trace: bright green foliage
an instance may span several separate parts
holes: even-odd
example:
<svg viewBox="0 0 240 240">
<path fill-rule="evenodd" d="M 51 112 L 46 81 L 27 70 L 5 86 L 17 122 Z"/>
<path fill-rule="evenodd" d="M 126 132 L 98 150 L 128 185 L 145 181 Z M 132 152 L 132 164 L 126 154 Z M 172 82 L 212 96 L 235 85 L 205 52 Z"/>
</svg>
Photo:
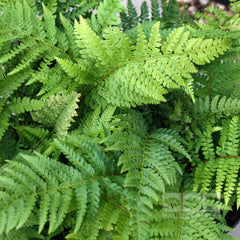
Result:
<svg viewBox="0 0 240 240">
<path fill-rule="evenodd" d="M 239 138 L 240 134 L 239 123 L 239 116 L 235 116 L 230 120 L 223 120 L 220 128 L 214 128 L 211 123 L 206 127 L 208 131 L 202 134 L 202 150 L 206 160 L 205 164 L 201 162 L 196 170 L 195 185 L 195 189 L 201 188 L 204 193 L 208 192 L 211 186 L 210 185 L 214 178 L 216 178 L 214 183 L 216 192 L 220 198 L 222 193 L 226 204 L 228 204 L 230 199 L 236 194 L 236 189 L 238 182 L 238 173 L 240 168 L 239 149 Z M 217 146 L 214 146 L 213 141 L 213 132 L 218 131 L 220 130 L 220 138 Z M 240 202 L 240 197 L 238 194 L 237 197 L 238 207 Z"/>
<path fill-rule="evenodd" d="M 119 0 L 106 0 L 99 4 L 97 13 L 96 15 L 92 14 L 91 21 L 92 27 L 97 34 L 100 34 L 104 29 L 110 25 L 114 26 L 119 24 L 120 17 L 115 13 L 119 13 L 124 9 L 122 4 L 121 4 Z"/>
<path fill-rule="evenodd" d="M 239 29 L 231 30 L 231 24 L 238 24 L 236 17 L 222 16 L 218 27 L 212 19 L 208 24 L 183 24 L 175 0 L 165 3 L 160 18 L 158 1 L 152 0 L 151 17 L 147 5 L 143 2 L 140 17 L 129 0 L 126 12 L 118 0 L 90 1 L 71 1 L 45 1 L 15 0 L 2 2 L 3 12 L 0 18 L 0 145 L 0 239 L 73 239 L 102 240 L 205 239 L 233 239 L 224 233 L 229 230 L 225 223 L 223 214 L 230 210 L 234 203 L 240 204 L 240 183 L 238 174 L 240 166 L 239 149 L 240 126 L 239 71 Z M 71 13 L 64 10 L 75 7 Z"/>
<path fill-rule="evenodd" d="M 54 128 L 55 131 L 59 138 L 64 137 L 67 133 L 67 131 L 71 125 L 72 120 L 73 122 L 73 117 L 77 116 L 77 112 L 74 110 L 78 108 L 78 107 L 77 103 L 80 96 L 81 95 L 74 92 L 70 94 L 60 95 L 53 95 L 48 99 L 44 99 L 44 105 L 41 110 L 32 113 L 33 120 L 45 126 L 45 127 Z"/>
</svg>

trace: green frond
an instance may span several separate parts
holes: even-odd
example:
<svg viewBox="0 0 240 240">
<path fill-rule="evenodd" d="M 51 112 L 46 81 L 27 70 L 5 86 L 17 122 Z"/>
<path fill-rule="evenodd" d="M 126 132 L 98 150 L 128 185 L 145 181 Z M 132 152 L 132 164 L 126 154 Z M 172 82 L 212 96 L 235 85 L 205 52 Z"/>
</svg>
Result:
<svg viewBox="0 0 240 240">
<path fill-rule="evenodd" d="M 44 15 L 41 21 L 37 15 L 38 13 L 35 4 L 25 0 L 21 2 L 19 1 L 15 4 L 10 4 L 5 6 L 3 13 L 0 17 L 0 25 L 6 30 L 1 33 L 0 48 L 3 53 L 0 60 L 6 70 L 6 74 L 11 75 L 17 79 L 17 76 L 24 72 L 34 72 L 34 79 L 28 79 L 28 84 L 38 81 L 42 82 L 45 86 L 45 89 L 41 93 L 55 89 L 63 82 L 62 77 L 58 78 L 63 74 L 63 70 L 56 64 L 56 71 L 54 71 L 55 67 L 50 70 L 50 65 L 54 64 L 54 57 L 58 57 L 75 60 L 74 56 L 68 55 L 75 51 L 76 53 L 77 46 L 74 39 L 70 39 L 71 33 L 73 33 L 66 20 L 63 24 L 69 30 L 64 33 L 56 24 L 55 15 L 43 4 Z M 46 81 L 41 80 L 46 79 L 46 75 L 54 73 L 54 76 Z M 68 46 L 69 41 L 75 46 Z"/>
<path fill-rule="evenodd" d="M 172 240 L 177 239 L 195 239 L 193 240 L 202 239 L 209 239 L 207 240 L 216 239 L 232 239 L 231 236 L 226 236 L 225 231 L 228 231 L 230 228 L 224 226 L 223 222 L 220 215 L 219 210 L 221 206 L 216 200 L 208 198 L 207 195 L 196 194 L 184 192 L 175 192 L 173 193 L 167 193 L 163 197 L 163 202 L 161 202 L 163 209 L 159 210 L 155 209 L 154 212 L 152 224 L 150 226 L 150 239 L 168 239 Z M 219 222 L 217 224 L 215 219 Z"/>
<path fill-rule="evenodd" d="M 113 26 L 119 25 L 120 16 L 119 18 L 118 14 L 124 10 L 124 6 L 122 5 L 120 0 L 104 0 L 102 3 L 101 1 L 97 9 L 97 14 L 95 15 L 93 14 L 91 18 L 91 23 L 92 27 L 96 33 L 100 33 L 103 32 L 104 29 L 110 25 Z"/>
<path fill-rule="evenodd" d="M 174 28 L 179 26 L 180 24 L 181 26 L 180 14 L 180 10 L 179 6 L 178 1 L 174 0 L 168 0 L 170 1 L 163 0 L 161 7 L 162 11 L 161 17 L 160 22 L 161 20 L 161 25 L 165 28 Z M 153 2 L 159 2 L 155 0 L 154 0 Z"/>
<path fill-rule="evenodd" d="M 79 126 L 75 133 L 80 132 L 88 136 L 95 137 L 97 141 L 97 137 L 103 138 L 112 128 L 110 123 L 116 110 L 116 107 L 110 105 L 105 108 L 104 109 L 99 106 L 93 111 L 91 112 L 87 112 L 83 118 L 82 118 Z"/>
<path fill-rule="evenodd" d="M 143 28 L 139 23 L 138 28 L 138 37 L 137 39 L 135 51 L 134 58 L 138 59 L 141 58 L 146 58 L 147 56 L 147 42 L 146 37 L 143 30 Z"/>
<path fill-rule="evenodd" d="M 108 142 L 111 144 L 107 149 L 108 151 L 117 150 L 123 152 L 118 161 L 118 165 L 121 165 L 121 173 L 127 172 L 125 183 L 125 187 L 127 191 L 127 207 L 130 212 L 130 223 L 135 239 L 146 239 L 148 231 L 149 220 L 154 203 L 155 204 L 159 201 L 160 193 L 165 192 L 165 186 L 169 184 L 174 184 L 176 180 L 176 173 L 181 171 L 171 152 L 169 151 L 168 146 L 181 153 L 188 154 L 174 136 L 176 133 L 171 136 L 171 131 L 168 131 L 159 129 L 158 132 L 148 133 L 147 128 L 144 123 L 144 121 L 138 113 L 132 112 L 131 114 L 120 116 L 121 121 L 115 123 L 120 130 L 105 138 L 103 142 Z M 122 129 L 129 129 L 125 132 L 122 132 Z M 135 119 L 133 123 L 131 119 Z"/>
<path fill-rule="evenodd" d="M 219 118 L 224 116 L 226 117 L 230 117 L 235 115 L 239 113 L 240 111 L 240 103 L 239 99 L 235 98 L 237 99 L 228 98 L 225 96 L 221 97 L 218 95 L 211 100 L 208 96 L 205 98 L 196 98 L 196 102 L 194 103 L 192 111 L 196 119 L 202 118 L 206 118 L 214 115 L 215 116 Z"/>
<path fill-rule="evenodd" d="M 74 58 L 79 57 L 78 48 L 77 50 L 76 43 L 76 39 L 74 33 L 74 29 L 72 25 L 69 20 L 60 13 L 60 19 L 62 24 L 64 28 L 64 33 L 65 31 L 66 38 L 68 42 L 69 51 L 70 55 L 74 57 Z"/>
<path fill-rule="evenodd" d="M 89 27 L 86 21 L 81 17 L 80 18 L 80 25 L 76 20 L 75 25 L 75 34 L 77 39 L 77 43 L 80 49 L 81 48 L 82 48 L 81 53 L 84 59 L 89 59 L 88 61 L 95 58 L 95 59 L 99 61 L 99 65 L 101 66 L 101 62 L 104 63 L 108 60 L 109 63 L 110 61 L 107 51 L 104 46 L 103 43 L 93 30 Z M 103 70 L 107 71 L 104 69 L 103 69 Z"/>
<path fill-rule="evenodd" d="M 47 129 L 35 127 L 27 126 L 17 126 L 15 128 L 19 137 L 20 138 L 22 143 L 24 143 L 24 147 L 34 148 L 38 151 L 41 152 L 41 150 L 45 150 L 48 146 L 49 142 L 47 141 L 49 137 L 49 132 Z"/>
<path fill-rule="evenodd" d="M 131 0 L 127 0 L 127 9 L 117 0 L 70 0 L 43 0 L 39 1 L 25 0 L 2 1 L 0 4 L 0 122 L 0 240 L 56 239 L 117 240 L 233 239 L 226 232 L 230 230 L 225 223 L 224 218 L 234 205 L 240 206 L 240 182 L 239 178 L 240 162 L 240 120 L 239 29 L 239 3 L 231 3 L 234 11 L 231 17 L 221 10 L 211 9 L 214 17 L 204 24 L 188 20 L 181 14 L 176 0 L 162 1 L 160 15 L 159 0 L 151 0 L 151 10 L 144 1 L 139 16 Z M 207 20 L 204 13 L 198 17 Z"/>
<path fill-rule="evenodd" d="M 238 4 L 238 2 L 231 2 L 230 5 L 233 12 L 233 14 L 227 14 L 226 11 L 222 10 L 222 9 L 215 6 L 207 7 L 205 12 L 201 13 L 195 13 L 194 15 L 196 19 L 200 19 L 204 22 L 206 23 L 206 27 L 213 27 L 216 29 L 221 28 L 219 29 L 228 30 L 230 29 L 235 30 L 239 30 L 240 24 L 239 14 L 240 8 Z M 204 29 L 204 25 L 199 23 L 200 22 L 195 21 L 198 26 Z M 212 13 L 214 17 L 210 17 Z"/>
<path fill-rule="evenodd" d="M 78 212 L 77 212 L 75 228 L 74 229 L 74 233 L 77 233 L 81 225 L 86 212 L 87 204 L 88 200 L 87 195 L 87 187 L 86 183 L 83 183 L 80 187 L 75 189 L 75 192 L 79 206 L 80 206 Z"/>
<path fill-rule="evenodd" d="M 125 30 L 130 29 L 136 26 L 137 26 L 138 22 L 138 15 L 136 9 L 133 4 L 131 0 L 128 0 L 127 3 L 127 11 L 120 13 L 121 20 L 123 29 Z"/>
<path fill-rule="evenodd" d="M 204 134 L 202 146 L 202 150 L 205 157 L 206 161 L 205 163 L 200 163 L 196 170 L 195 187 L 196 190 L 200 188 L 202 192 L 208 192 L 215 188 L 216 194 L 217 192 L 219 199 L 223 193 L 223 198 L 226 204 L 228 204 L 232 196 L 236 193 L 236 189 L 238 174 L 240 168 L 239 153 L 239 116 L 234 116 L 230 121 L 222 120 L 222 126 L 223 126 L 220 130 L 220 138 L 217 147 L 214 146 L 213 141 L 213 127 L 207 127 L 207 133 Z M 239 199 L 239 195 L 237 195 L 237 199 Z"/>
<path fill-rule="evenodd" d="M 1 96 L 5 98 L 8 97 L 14 93 L 14 91 L 18 89 L 25 81 L 29 76 L 30 74 L 31 73 L 27 71 L 23 73 L 22 71 L 14 76 L 4 75 L 5 71 L 1 70 L 0 71 L 0 88 Z"/>
<path fill-rule="evenodd" d="M 22 161 L 11 161 L 2 168 L 0 180 L 1 198 L 2 199 L 0 207 L 1 215 L 4 214 L 5 218 L 1 220 L 2 231 L 9 231 L 14 228 L 18 229 L 24 225 L 32 212 L 37 210 L 37 215 L 39 219 L 39 233 L 48 220 L 49 224 L 49 233 L 54 232 L 64 220 L 67 214 L 70 210 L 70 203 L 74 197 L 79 204 L 74 208 L 77 210 L 75 232 L 77 232 L 85 215 L 92 219 L 97 213 L 98 206 L 100 201 L 100 190 L 98 180 L 94 180 L 95 175 L 88 179 L 84 179 L 81 172 L 85 172 L 81 169 L 75 169 L 71 166 L 67 166 L 60 162 L 46 157 L 36 152 L 36 156 L 22 155 Z M 37 201 L 41 209 L 36 209 Z M 15 218 L 12 218 L 12 212 L 15 212 Z M 83 196 L 85 193 L 85 199 Z"/>
<path fill-rule="evenodd" d="M 157 0 L 151 0 L 151 11 L 152 19 L 150 20 L 155 21 L 159 21 L 160 19 L 160 10 L 159 1 Z"/>
<path fill-rule="evenodd" d="M 49 128 L 54 128 L 58 136 L 58 137 L 62 138 L 66 135 L 67 131 L 71 125 L 70 123 L 74 121 L 73 117 L 77 116 L 77 114 L 76 110 L 78 107 L 77 103 L 79 102 L 80 94 L 79 94 L 75 92 L 70 93 L 72 94 L 68 94 L 60 95 L 58 94 L 54 96 L 54 95 L 47 99 L 43 100 L 44 104 L 41 110 L 39 111 L 33 112 L 32 115 L 33 119 L 38 122 Z"/>
<path fill-rule="evenodd" d="M 44 236 L 40 234 L 39 234 L 33 229 L 25 228 L 21 228 L 23 229 L 16 230 L 12 230 L 6 234 L 0 235 L 0 240 L 12 239 L 17 240 L 23 240 L 40 239 L 44 239 Z"/>
<path fill-rule="evenodd" d="M 43 102 L 40 100 L 31 99 L 27 97 L 26 97 L 22 99 L 18 98 L 14 98 L 11 103 L 9 107 L 9 109 L 12 113 L 17 114 L 24 113 L 26 111 L 30 111 L 28 112 L 35 111 L 39 110 L 43 108 Z"/>
<path fill-rule="evenodd" d="M 141 13 L 139 17 L 140 21 L 140 23 L 142 23 L 148 21 L 149 21 L 149 13 L 148 6 L 145 0 L 141 5 Z"/>
<path fill-rule="evenodd" d="M 46 31 L 47 38 L 46 38 L 50 44 L 55 45 L 57 41 L 56 38 L 56 34 L 57 32 L 55 26 L 55 20 L 50 10 L 43 4 L 44 23 Z"/>
<path fill-rule="evenodd" d="M 159 29 L 160 23 L 158 22 L 154 24 L 151 29 L 151 34 L 149 38 L 148 47 L 148 54 L 151 56 L 157 56 L 159 53 L 159 49 L 161 45 L 161 36 L 159 34 Z"/>
<path fill-rule="evenodd" d="M 195 38 L 189 38 L 189 32 L 186 32 L 183 27 L 172 31 L 167 38 L 161 48 L 160 45 L 160 37 L 158 31 L 157 25 L 154 25 L 148 44 L 141 25 L 139 28 L 139 34 L 135 50 L 131 56 L 121 56 L 118 52 L 114 56 L 110 53 L 112 48 L 111 41 L 107 40 L 101 40 L 90 28 L 86 22 L 82 19 L 80 24 L 76 23 L 75 28 L 75 33 L 78 39 L 78 44 L 81 49 L 82 55 L 92 63 L 95 69 L 99 69 L 96 77 L 100 79 L 98 82 L 97 89 L 94 95 L 100 95 L 113 105 L 130 107 L 143 104 L 157 104 L 166 99 L 162 96 L 168 91 L 164 88 L 177 88 L 182 85 L 189 93 L 189 88 L 186 83 L 188 79 L 192 79 L 191 74 L 197 71 L 194 64 L 205 64 L 217 57 L 229 48 L 232 42 L 224 38 L 209 39 Z M 120 47 L 120 41 L 119 48 L 125 49 L 125 45 Z M 148 45 L 151 50 L 146 51 Z M 116 36 L 115 34 L 110 36 L 111 38 Z M 125 78 L 130 74 L 131 78 Z M 194 95 L 191 89 L 190 94 Z"/>
<path fill-rule="evenodd" d="M 1 112 L 0 119 L 1 126 L 0 129 L 0 140 L 7 129 L 10 123 L 9 121 L 11 116 L 13 115 L 20 114 L 26 112 L 30 112 L 35 110 L 39 110 L 41 109 L 43 105 L 42 101 L 28 98 L 29 97 L 24 97 L 23 99 L 17 98 L 13 98 L 11 102 L 9 104 L 6 100 L 4 101 L 2 100 L 1 102 L 3 107 Z"/>
<path fill-rule="evenodd" d="M 202 90 L 202 94 L 206 95 L 207 91 L 211 90 L 210 91 L 210 94 L 213 96 L 219 95 L 234 98 L 238 98 L 240 97 L 239 92 L 239 55 L 237 55 L 233 52 L 231 53 L 230 51 L 230 53 L 224 56 L 219 59 L 217 59 L 210 64 L 206 65 L 200 70 L 202 71 L 209 74 L 205 74 L 206 78 L 201 78 L 197 75 L 197 81 L 205 87 Z M 218 66 L 220 65 L 221 67 Z"/>
</svg>

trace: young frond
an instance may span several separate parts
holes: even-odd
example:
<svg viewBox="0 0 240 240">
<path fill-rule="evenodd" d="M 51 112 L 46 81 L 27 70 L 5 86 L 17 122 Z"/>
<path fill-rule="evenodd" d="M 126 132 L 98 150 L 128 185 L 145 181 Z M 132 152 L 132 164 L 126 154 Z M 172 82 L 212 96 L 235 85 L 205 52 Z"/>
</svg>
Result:
<svg viewBox="0 0 240 240">
<path fill-rule="evenodd" d="M 33 112 L 32 115 L 33 119 L 38 122 L 49 128 L 54 128 L 58 137 L 62 138 L 66 135 L 67 131 L 71 125 L 70 123 L 74 121 L 73 117 L 77 116 L 77 114 L 76 110 L 78 107 L 77 103 L 79 102 L 80 94 L 76 93 L 77 92 L 73 92 L 69 94 L 59 95 L 59 94 L 51 96 L 50 98 L 43 100 L 44 104 L 43 108 L 39 111 Z"/>
</svg>

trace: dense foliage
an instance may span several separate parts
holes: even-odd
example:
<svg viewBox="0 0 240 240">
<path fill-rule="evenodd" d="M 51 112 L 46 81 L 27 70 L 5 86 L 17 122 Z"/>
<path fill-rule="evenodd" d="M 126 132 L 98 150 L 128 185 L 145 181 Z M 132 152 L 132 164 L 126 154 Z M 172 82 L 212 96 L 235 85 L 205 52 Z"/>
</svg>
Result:
<svg viewBox="0 0 240 240">
<path fill-rule="evenodd" d="M 117 239 L 122 240 L 185 239 L 233 239 L 225 232 L 231 229 L 225 224 L 224 215 L 236 204 L 240 207 L 240 180 L 239 176 L 240 162 L 240 74 L 239 67 L 240 9 L 239 2 L 232 3 L 233 16 L 229 16 L 214 7 L 207 10 L 211 13 L 196 14 L 196 21 L 180 14 L 176 0 L 164 1 L 160 15 L 158 1 L 152 0 L 151 11 L 144 2 L 139 16 L 130 1 L 126 10 L 118 0 L 90 1 L 67 1 L 59 0 L 43 1 L 21 0 L 6 1 L 1 2 L 2 12 L 0 19 L 0 167 L 0 240 L 35 239 Z"/>
</svg>

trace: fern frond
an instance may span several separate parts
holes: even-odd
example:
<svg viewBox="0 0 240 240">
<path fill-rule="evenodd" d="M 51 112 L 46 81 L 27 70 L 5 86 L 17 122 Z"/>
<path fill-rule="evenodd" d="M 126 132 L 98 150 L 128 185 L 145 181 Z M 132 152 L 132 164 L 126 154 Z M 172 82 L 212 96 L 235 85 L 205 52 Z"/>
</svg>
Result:
<svg viewBox="0 0 240 240">
<path fill-rule="evenodd" d="M 239 99 L 235 98 L 237 99 L 228 98 L 225 96 L 221 97 L 217 95 L 211 100 L 210 101 L 209 97 L 203 98 L 197 98 L 192 110 L 195 117 L 197 119 L 204 117 L 205 118 L 209 117 L 213 115 L 219 118 L 224 116 L 226 117 L 230 117 L 235 115 L 239 113 L 240 111 L 240 103 Z"/>
<path fill-rule="evenodd" d="M 204 163 L 200 163 L 196 170 L 195 187 L 196 190 L 200 188 L 204 193 L 209 192 L 213 188 L 214 188 L 220 199 L 222 192 L 225 203 L 228 204 L 231 198 L 236 191 L 236 186 L 238 177 L 238 173 L 240 168 L 239 153 L 239 116 L 235 116 L 229 121 L 222 121 L 223 126 L 220 131 L 220 137 L 218 145 L 216 151 L 213 142 L 213 127 L 209 126 L 205 135 L 206 141 L 202 143 L 202 149 L 205 156 L 206 162 Z M 237 195 L 237 199 L 239 199 L 239 195 Z"/>
<path fill-rule="evenodd" d="M 68 41 L 74 42 L 74 40 L 70 40 L 70 28 L 65 35 L 56 25 L 55 16 L 44 4 L 43 7 L 44 14 L 42 22 L 37 16 L 37 10 L 35 5 L 29 1 L 25 0 L 23 1 L 17 1 L 16 4 L 6 4 L 3 13 L 0 17 L 1 27 L 6 30 L 1 32 L 0 49 L 4 54 L 0 57 L 0 62 L 3 63 L 7 74 L 15 76 L 16 74 L 24 72 L 24 71 L 32 73 L 34 67 L 35 73 L 35 79 L 30 79 L 29 84 L 41 79 L 44 73 L 54 72 L 54 67 L 50 72 L 49 65 L 54 64 L 54 57 L 62 57 L 74 60 L 74 56 L 70 56 L 69 54 L 76 50 L 76 45 L 68 47 Z M 47 85 L 52 85 L 52 89 L 57 87 L 61 73 L 59 75 L 59 69 L 63 73 L 58 64 L 58 71 L 53 78 L 48 78 Z M 65 27 L 70 25 L 64 22 Z M 56 84 L 56 78 L 58 79 Z"/>
<path fill-rule="evenodd" d="M 81 121 L 76 133 L 78 132 L 96 139 L 96 142 L 98 138 L 102 139 L 107 134 L 105 133 L 111 131 L 112 128 L 110 123 L 116 110 L 116 107 L 109 105 L 111 106 L 107 106 L 104 110 L 104 112 L 100 105 L 94 111 L 86 113 L 82 120 Z"/>
<path fill-rule="evenodd" d="M 36 127 L 24 126 L 17 126 L 15 128 L 22 143 L 24 143 L 25 149 L 28 145 L 29 148 L 34 148 L 38 151 L 41 152 L 42 148 L 43 149 L 45 150 L 48 146 L 49 142 L 47 140 L 49 136 L 49 131 L 46 129 Z"/>
<path fill-rule="evenodd" d="M 15 90 L 17 90 L 25 81 L 29 76 L 31 72 L 27 72 L 29 71 L 19 73 L 14 76 L 8 76 L 4 75 L 5 73 L 6 72 L 1 69 L 0 72 L 0 88 L 1 96 L 4 98 L 6 98 L 13 94 Z"/>
<path fill-rule="evenodd" d="M 197 74 L 197 81 L 205 87 L 202 90 L 201 96 L 207 93 L 208 89 L 210 90 L 210 94 L 213 96 L 219 95 L 234 98 L 240 98 L 239 91 L 239 55 L 236 55 L 236 53 L 230 51 L 230 53 L 222 57 L 203 67 L 200 71 L 204 72 L 206 77 L 201 79 Z"/>
<path fill-rule="evenodd" d="M 124 30 L 130 29 L 136 26 L 137 26 L 138 22 L 138 15 L 136 9 L 133 4 L 131 0 L 127 0 L 127 11 L 122 13 L 120 13 L 122 25 Z"/>
<path fill-rule="evenodd" d="M 240 21 L 239 16 L 240 8 L 238 2 L 230 2 L 230 5 L 233 12 L 233 14 L 227 14 L 227 12 L 216 6 L 207 7 L 204 13 L 195 13 L 194 16 L 197 19 L 201 19 L 206 27 L 211 26 L 209 27 L 214 27 L 215 29 L 219 28 L 224 30 L 235 29 L 233 30 L 238 30 L 240 26 Z M 200 22 L 195 21 L 198 26 L 202 28 L 204 28 L 203 24 L 198 23 Z"/>
<path fill-rule="evenodd" d="M 15 114 L 19 114 L 36 110 L 40 110 L 41 109 L 43 105 L 42 101 L 28 98 L 29 97 L 24 97 L 23 99 L 17 98 L 13 98 L 12 102 L 9 103 L 5 100 L 1 100 L 0 102 L 2 105 L 2 110 L 0 106 L 0 110 L 1 113 L 0 118 L 0 124 L 1 122 L 0 131 L 0 140 L 7 129 L 10 123 L 10 117 Z"/>
<path fill-rule="evenodd" d="M 76 218 L 75 233 L 79 229 L 84 215 L 89 221 L 97 214 L 97 210 L 100 203 L 100 190 L 98 180 L 107 176 L 101 175 L 93 175 L 92 177 L 84 178 L 85 172 L 77 163 L 78 160 L 72 161 L 75 166 L 68 166 L 56 160 L 51 159 L 36 152 L 36 156 L 22 155 L 21 160 L 17 161 L 11 161 L 1 169 L 0 185 L 1 193 L 0 192 L 1 200 L 0 209 L 2 215 L 6 217 L 1 220 L 2 231 L 9 231 L 15 228 L 21 228 L 26 222 L 32 212 L 36 212 L 39 219 L 39 233 L 48 220 L 49 224 L 48 233 L 54 232 L 64 220 L 68 212 L 73 210 L 70 209 L 73 198 L 80 204 L 74 206 L 76 213 Z M 38 203 L 41 209 L 35 208 Z M 15 212 L 14 218 L 12 218 L 12 212 Z M 85 155 L 84 159 L 89 158 Z M 91 164 L 95 166 L 93 162 Z"/>
<path fill-rule="evenodd" d="M 115 34 L 108 35 L 109 40 L 102 40 L 93 32 L 85 21 L 82 18 L 80 24 L 75 23 L 75 32 L 78 44 L 84 59 L 88 59 L 89 63 L 94 71 L 96 80 L 98 83 L 94 92 L 94 96 L 99 95 L 113 105 L 130 107 L 143 104 L 156 104 L 166 99 L 162 96 L 167 92 L 167 88 L 178 88 L 180 85 L 189 90 L 186 83 L 186 79 L 192 79 L 191 74 L 197 71 L 194 64 L 206 64 L 217 57 L 228 49 L 232 45 L 230 40 L 223 38 L 210 39 L 194 38 L 189 38 L 189 32 L 185 31 L 183 27 L 172 31 L 167 38 L 164 44 L 160 45 L 160 39 L 157 24 L 153 27 L 149 42 L 149 48 L 154 51 L 154 57 L 152 50 L 146 51 L 148 44 L 141 25 L 139 28 L 139 32 L 136 46 L 132 46 L 132 55 L 129 55 L 129 42 L 127 48 L 127 54 L 122 55 L 118 54 L 124 52 L 120 49 L 125 49 L 126 45 L 126 41 L 118 41 L 117 48 L 120 52 L 113 55 L 111 52 L 113 40 L 118 35 L 117 39 L 126 38 L 123 33 L 121 34 L 117 31 L 111 31 Z M 63 67 L 67 70 L 67 66 L 62 62 Z M 126 81 L 127 74 L 131 78 Z"/>
<path fill-rule="evenodd" d="M 59 95 L 52 96 L 48 99 L 44 99 L 44 105 L 42 109 L 42 110 L 32 113 L 32 116 L 34 120 L 42 124 L 47 127 L 53 127 L 59 137 L 62 138 L 65 136 L 70 126 L 70 124 L 73 120 L 73 117 L 77 116 L 76 110 L 78 107 L 77 103 L 79 102 L 80 94 L 73 92 L 71 94 Z"/>
<path fill-rule="evenodd" d="M 160 19 L 160 10 L 159 1 L 157 0 L 151 0 L 151 11 L 152 19 L 150 20 L 155 21 L 159 21 Z"/>
<path fill-rule="evenodd" d="M 32 99 L 26 97 L 22 99 L 18 98 L 15 98 L 13 99 L 11 104 L 9 105 L 9 109 L 12 113 L 17 114 L 24 113 L 26 111 L 30 111 L 28 112 L 35 111 L 42 109 L 43 105 L 43 102 L 38 100 Z"/>
<path fill-rule="evenodd" d="M 119 23 L 120 17 L 116 14 L 118 14 L 124 10 L 124 6 L 121 4 L 120 0 L 104 0 L 104 1 L 100 3 L 97 9 L 97 14 L 95 15 L 93 14 L 91 18 L 91 24 L 94 31 L 98 34 L 104 31 L 104 29 L 110 25 L 113 26 L 119 25 Z"/>
<path fill-rule="evenodd" d="M 60 19 L 65 31 L 66 38 L 68 42 L 69 51 L 70 55 L 74 57 L 75 58 L 79 57 L 79 54 L 76 45 L 76 39 L 74 33 L 74 29 L 72 25 L 68 20 L 69 19 L 65 18 L 61 13 L 60 15 Z"/>
<path fill-rule="evenodd" d="M 12 230 L 6 234 L 4 234 L 0 235 L 0 240 L 12 239 L 19 240 L 23 240 L 40 239 L 44 239 L 44 236 L 40 234 L 39 234 L 33 229 L 25 228 L 21 228 L 23 229 L 16 230 Z"/>
<path fill-rule="evenodd" d="M 140 23 L 142 23 L 148 21 L 149 21 L 149 15 L 148 6 L 145 0 L 141 5 L 141 13 L 139 17 L 140 21 Z"/>
<path fill-rule="evenodd" d="M 151 236 L 149 239 L 153 240 L 154 239 L 182 239 L 195 239 L 193 240 L 202 239 L 232 239 L 231 236 L 227 236 L 225 232 L 229 230 L 230 228 L 224 226 L 219 210 L 223 207 L 214 199 L 209 198 L 207 195 L 196 194 L 184 192 L 178 192 L 177 193 L 175 189 L 174 193 L 167 193 L 163 196 L 163 200 L 161 204 L 163 208 L 160 210 L 155 209 L 152 223 L 150 227 L 151 229 Z M 200 228 L 205 230 L 199 231 Z M 214 220 L 217 219 L 218 223 Z"/>
<path fill-rule="evenodd" d="M 111 143 L 107 150 L 117 150 L 123 152 L 118 161 L 122 173 L 127 172 L 125 183 L 125 187 L 127 191 L 127 207 L 130 212 L 130 223 L 135 239 L 147 239 L 149 219 L 152 213 L 153 205 L 157 203 L 159 200 L 160 193 L 165 191 L 165 185 L 170 184 L 174 184 L 177 172 L 182 172 L 168 148 L 171 144 L 173 149 L 175 150 L 186 153 L 180 143 L 175 138 L 174 141 L 171 135 L 167 136 L 167 133 L 172 134 L 164 130 L 157 130 L 159 132 L 149 133 L 144 121 L 139 114 L 135 112 L 131 112 L 131 114 L 120 116 L 118 117 L 122 120 L 115 123 L 120 130 L 105 138 L 103 141 Z M 125 128 L 127 132 L 122 132 Z"/>
</svg>

